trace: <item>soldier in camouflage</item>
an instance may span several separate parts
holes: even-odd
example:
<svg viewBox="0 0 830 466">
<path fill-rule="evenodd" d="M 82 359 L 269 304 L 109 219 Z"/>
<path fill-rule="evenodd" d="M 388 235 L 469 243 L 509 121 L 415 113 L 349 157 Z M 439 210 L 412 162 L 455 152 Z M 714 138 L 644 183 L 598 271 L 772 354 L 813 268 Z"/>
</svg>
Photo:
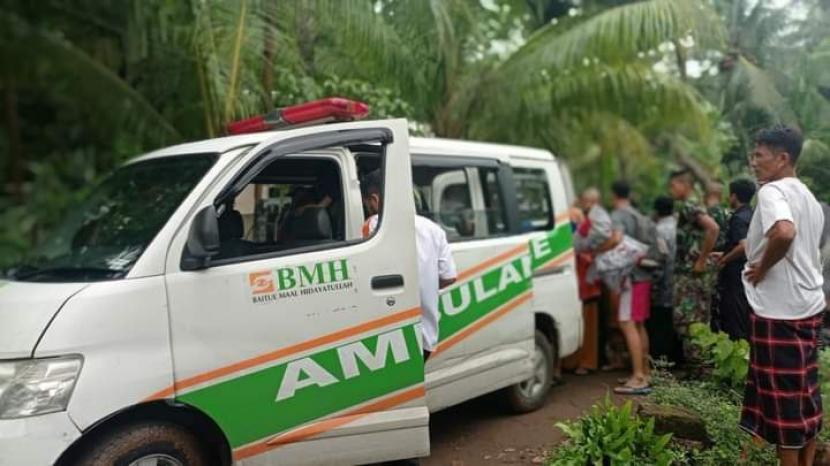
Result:
<svg viewBox="0 0 830 466">
<path fill-rule="evenodd" d="M 693 323 L 700 322 L 708 325 L 710 321 L 710 301 L 716 277 L 713 271 L 707 270 L 707 260 L 714 247 L 720 228 L 715 221 L 700 204 L 693 200 L 694 188 L 694 178 L 688 170 L 682 170 L 671 173 L 669 191 L 676 204 L 678 214 L 676 256 L 674 274 L 674 325 L 682 344 L 684 354 L 687 364 L 693 367 L 702 365 L 701 355 L 690 342 L 689 326 Z"/>
<path fill-rule="evenodd" d="M 718 225 L 720 229 L 713 251 L 724 253 L 724 249 L 726 242 L 726 234 L 728 218 L 729 216 L 727 210 L 722 204 L 723 190 L 723 185 L 719 183 L 712 183 L 707 188 L 705 199 L 706 210 L 708 214 Z M 712 331 L 721 331 L 721 316 L 719 315 L 720 305 L 720 296 L 716 287 L 712 289 L 710 301 L 710 326 Z"/>
</svg>

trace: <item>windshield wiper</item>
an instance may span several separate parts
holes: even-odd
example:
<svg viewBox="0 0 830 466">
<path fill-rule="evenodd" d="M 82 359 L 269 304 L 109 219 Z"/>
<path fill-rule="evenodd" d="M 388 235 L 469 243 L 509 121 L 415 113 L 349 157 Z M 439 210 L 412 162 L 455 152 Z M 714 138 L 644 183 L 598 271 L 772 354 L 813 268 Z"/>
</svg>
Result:
<svg viewBox="0 0 830 466">
<path fill-rule="evenodd" d="M 37 277 L 51 281 L 57 279 L 73 279 L 82 278 L 96 280 L 103 280 L 121 278 L 125 275 L 125 271 L 121 270 L 99 267 L 46 267 L 48 268 L 22 270 L 14 275 L 14 279 L 19 280 L 30 280 Z"/>
</svg>

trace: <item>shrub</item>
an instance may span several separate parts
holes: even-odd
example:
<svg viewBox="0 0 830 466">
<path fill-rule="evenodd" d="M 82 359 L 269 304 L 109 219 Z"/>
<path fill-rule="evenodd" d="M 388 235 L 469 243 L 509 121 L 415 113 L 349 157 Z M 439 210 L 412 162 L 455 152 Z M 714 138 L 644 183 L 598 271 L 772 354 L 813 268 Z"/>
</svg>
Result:
<svg viewBox="0 0 830 466">
<path fill-rule="evenodd" d="M 668 374 L 657 372 L 655 376 L 652 394 L 648 397 L 651 401 L 661 404 L 683 407 L 699 415 L 705 426 L 707 434 L 712 442 L 709 448 L 689 451 L 676 463 L 699 466 L 744 465 L 762 466 L 767 465 L 773 466 L 777 464 L 777 457 L 773 448 L 755 443 L 750 435 L 741 430 L 738 426 L 741 408 L 742 396 L 740 392 L 725 386 L 718 381 L 695 380 L 679 382 Z"/>
<path fill-rule="evenodd" d="M 617 465 L 652 465 L 661 466 L 673 464 L 678 454 L 667 447 L 672 434 L 658 435 L 654 433 L 654 419 L 644 420 L 633 414 L 631 401 L 626 402 L 622 407 L 616 407 L 607 396 L 603 403 L 594 405 L 589 413 L 576 421 L 556 424 L 567 435 L 568 441 L 552 452 L 550 466 Z"/>
<path fill-rule="evenodd" d="M 723 332 L 713 333 L 706 324 L 696 323 L 689 326 L 693 344 L 699 346 L 708 360 L 713 366 L 713 375 L 717 381 L 733 388 L 741 388 L 745 383 L 749 366 L 749 343 L 744 340 L 733 341 Z"/>
</svg>

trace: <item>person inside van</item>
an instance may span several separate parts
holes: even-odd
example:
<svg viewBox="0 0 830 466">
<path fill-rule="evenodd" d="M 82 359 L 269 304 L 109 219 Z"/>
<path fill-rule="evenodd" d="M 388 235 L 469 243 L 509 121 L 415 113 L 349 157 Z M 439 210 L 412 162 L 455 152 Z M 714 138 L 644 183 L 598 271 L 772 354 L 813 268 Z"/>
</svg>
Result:
<svg viewBox="0 0 830 466">
<path fill-rule="evenodd" d="M 450 250 L 445 231 L 434 222 L 420 215 L 415 215 L 416 242 L 422 317 L 422 346 L 425 362 L 436 348 L 439 334 L 439 290 L 453 284 L 457 278 L 456 267 Z M 379 171 L 373 171 L 361 179 L 361 192 L 365 208 L 368 216 L 363 228 L 363 237 L 369 237 L 376 230 L 382 206 L 381 176 Z"/>
<path fill-rule="evenodd" d="M 290 243 L 294 238 L 292 230 L 292 224 L 295 219 L 301 215 L 306 208 L 315 206 L 315 198 L 313 189 L 305 186 L 296 186 L 291 192 L 291 202 L 280 216 L 278 223 L 276 240 L 281 244 Z"/>
</svg>

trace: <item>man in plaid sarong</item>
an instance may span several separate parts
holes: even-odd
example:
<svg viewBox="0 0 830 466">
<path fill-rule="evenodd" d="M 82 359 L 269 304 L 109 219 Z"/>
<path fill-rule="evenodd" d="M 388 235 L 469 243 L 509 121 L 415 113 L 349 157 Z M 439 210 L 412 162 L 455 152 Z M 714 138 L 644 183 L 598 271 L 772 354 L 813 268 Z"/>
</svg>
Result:
<svg viewBox="0 0 830 466">
<path fill-rule="evenodd" d="M 801 134 L 793 128 L 778 126 L 758 132 L 750 163 L 759 183 L 758 202 L 749 227 L 746 246 L 747 262 L 743 277 L 747 299 L 752 309 L 750 329 L 750 365 L 740 423 L 742 428 L 778 447 L 779 463 L 784 466 L 808 466 L 813 464 L 816 447 L 816 438 L 822 426 L 822 404 L 819 390 L 817 359 L 821 314 L 825 306 L 819 249 L 824 220 L 822 209 L 810 190 L 796 177 L 795 167 L 803 142 Z"/>
</svg>

